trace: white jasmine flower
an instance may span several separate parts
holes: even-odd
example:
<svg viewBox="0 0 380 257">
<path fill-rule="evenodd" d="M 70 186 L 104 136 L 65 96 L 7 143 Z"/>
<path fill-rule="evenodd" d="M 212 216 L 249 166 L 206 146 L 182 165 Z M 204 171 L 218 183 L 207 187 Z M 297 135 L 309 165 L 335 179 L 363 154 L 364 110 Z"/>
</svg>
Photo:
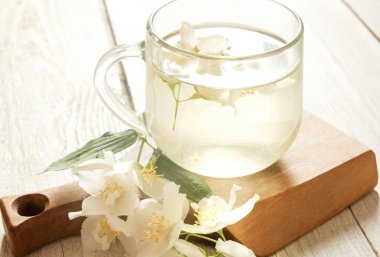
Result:
<svg viewBox="0 0 380 257">
<path fill-rule="evenodd" d="M 194 209 L 197 220 L 195 225 L 184 224 L 183 230 L 190 233 L 207 234 L 214 233 L 227 226 L 235 223 L 242 219 L 251 212 L 255 204 L 259 199 L 260 197 L 256 194 L 250 199 L 240 207 L 233 209 L 233 207 L 236 201 L 236 196 L 235 191 L 242 188 L 238 186 L 233 184 L 230 194 L 229 204 L 223 199 L 217 196 L 212 196 L 209 198 L 205 198 L 201 200 L 198 204 L 194 203 L 191 204 L 192 208 Z"/>
<path fill-rule="evenodd" d="M 217 100 L 220 98 L 223 91 L 219 89 L 215 89 L 211 88 L 198 86 L 199 87 L 195 87 L 196 92 L 203 98 L 205 99 L 212 100 Z"/>
<path fill-rule="evenodd" d="M 153 162 L 149 162 L 146 166 L 142 168 L 136 163 L 133 168 L 134 177 L 136 185 L 138 186 L 143 193 L 157 200 L 161 200 L 163 197 L 163 189 L 165 185 L 170 181 L 166 179 L 161 175 L 157 174 L 156 170 L 157 168 Z"/>
<path fill-rule="evenodd" d="M 220 35 L 212 35 L 204 37 L 196 37 L 195 32 L 191 25 L 186 22 L 182 22 L 180 30 L 180 44 L 183 48 L 194 52 L 196 51 L 200 53 L 215 55 L 224 55 L 227 50 L 229 49 L 230 45 L 228 39 Z"/>
<path fill-rule="evenodd" d="M 116 239 L 124 237 L 123 232 L 125 232 L 125 222 L 119 218 L 111 216 L 94 216 L 84 219 L 86 220 L 82 223 L 81 234 L 82 242 L 85 248 L 89 250 L 107 250 L 110 246 Z"/>
<path fill-rule="evenodd" d="M 196 46 L 196 40 L 194 31 L 192 27 L 189 23 L 185 22 L 183 22 L 181 23 L 180 34 L 180 43 L 185 49 L 189 50 L 194 51 L 194 50 Z"/>
<path fill-rule="evenodd" d="M 214 55 L 224 55 L 230 46 L 228 41 L 225 37 L 218 35 L 209 35 L 211 36 L 203 37 L 198 37 L 196 41 L 196 48 L 198 49 L 199 53 L 202 53 Z"/>
<path fill-rule="evenodd" d="M 133 170 L 134 162 L 117 162 L 111 152 L 105 152 L 105 159 L 97 159 L 88 161 L 81 164 L 73 169 L 73 173 L 79 177 L 79 184 L 90 196 L 83 201 L 82 206 L 82 215 L 86 216 L 95 215 L 111 215 L 118 216 L 131 214 L 139 202 L 138 191 L 137 187 L 135 185 L 130 171 Z M 74 214 L 70 214 L 71 218 L 78 216 Z"/>
<path fill-rule="evenodd" d="M 178 240 L 183 225 L 183 221 L 187 214 L 189 209 L 188 202 L 185 195 L 179 193 L 179 186 L 172 182 L 165 184 L 163 191 L 163 201 L 162 203 L 154 199 L 145 199 L 141 201 L 139 206 L 135 210 L 133 214 L 128 217 L 126 224 L 127 235 L 129 240 L 128 244 L 133 245 L 132 249 L 136 249 L 136 257 L 157 257 L 161 256 L 174 246 Z M 127 253 L 131 254 L 127 247 L 126 249 Z"/>
<path fill-rule="evenodd" d="M 255 257 L 255 255 L 252 250 L 241 244 L 234 241 L 228 240 L 229 241 L 224 241 L 219 238 L 217 242 L 215 247 L 218 253 L 220 253 L 227 257 Z"/>
<path fill-rule="evenodd" d="M 214 101 L 226 106 L 229 106 L 234 108 L 236 103 L 241 96 L 241 90 L 227 90 L 216 89 L 204 87 L 195 87 L 196 92 L 203 98 L 205 99 Z"/>
<path fill-rule="evenodd" d="M 182 22 L 180 33 L 181 38 L 180 43 L 181 46 L 186 49 L 194 52 L 198 52 L 203 54 L 218 55 L 225 55 L 227 50 L 230 48 L 230 44 L 227 38 L 219 35 L 213 35 L 195 38 L 195 33 L 190 23 Z M 205 99 L 215 101 L 227 106 L 235 107 L 236 102 L 240 96 L 240 91 L 234 90 L 227 90 L 214 89 L 203 87 L 196 87 L 195 89 L 200 96 Z M 223 61 L 219 60 L 200 60 L 199 65 L 197 68 L 197 72 L 201 74 L 211 74 L 219 76 L 223 74 Z"/>
</svg>

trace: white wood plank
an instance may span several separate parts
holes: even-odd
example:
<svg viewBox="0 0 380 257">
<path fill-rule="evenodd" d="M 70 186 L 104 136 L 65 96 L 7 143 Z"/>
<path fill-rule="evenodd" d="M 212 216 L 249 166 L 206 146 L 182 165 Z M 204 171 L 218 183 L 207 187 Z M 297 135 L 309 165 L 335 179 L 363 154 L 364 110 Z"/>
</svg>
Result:
<svg viewBox="0 0 380 257">
<path fill-rule="evenodd" d="M 109 15 L 110 20 L 116 41 L 119 44 L 134 44 L 141 41 L 145 39 L 146 24 L 148 19 L 152 12 L 169 1 L 170 0 L 145 0 L 133 1 L 111 0 L 107 0 L 105 1 Z"/>
<path fill-rule="evenodd" d="M 372 249 L 366 240 L 362 240 L 363 235 L 360 229 L 355 226 L 356 222 L 351 212 L 347 209 L 337 216 L 331 219 L 323 225 L 315 229 L 311 232 L 286 247 L 286 251 L 289 256 L 302 256 L 306 257 L 321 256 L 344 256 L 348 257 L 369 256 L 376 256 Z M 348 251 L 347 246 L 350 245 Z"/>
<path fill-rule="evenodd" d="M 351 0 L 343 0 L 347 5 L 358 17 L 371 32 L 380 42 L 380 1 L 376 0 L 363 0 L 359 1 Z"/>
<path fill-rule="evenodd" d="M 365 234 L 369 241 L 372 247 L 378 256 L 380 256 L 380 212 L 379 189 L 375 190 L 377 191 L 372 192 L 361 200 L 356 203 L 350 207 Z"/>
<path fill-rule="evenodd" d="M 297 1 L 282 1 L 291 6 L 300 14 L 306 24 L 305 37 L 305 108 L 309 110 L 373 148 L 379 153 L 380 147 L 380 138 L 376 136 L 380 126 L 379 117 L 380 103 L 376 101 L 380 92 L 376 86 L 379 80 L 380 68 L 379 62 L 380 58 L 379 46 L 376 41 L 368 31 L 352 13 L 340 1 Z M 374 256 L 374 252 L 349 210 L 345 210 L 344 212 L 325 224 L 303 237 L 274 255 L 282 256 Z M 128 37 L 144 38 L 141 29 L 136 33 L 134 28 L 128 25 L 132 16 L 122 15 L 127 5 L 124 1 L 112 0 L 106 0 L 107 5 L 115 35 L 118 43 L 126 42 Z M 128 7 L 131 12 L 139 8 L 128 2 Z M 336 231 L 335 236 L 331 236 L 331 231 Z M 330 244 L 326 239 L 333 240 Z M 343 223 L 346 229 L 341 228 Z M 380 226 L 380 221 L 375 224 Z"/>
<path fill-rule="evenodd" d="M 301 15 L 305 24 L 305 63 L 304 68 L 305 108 L 316 114 L 360 141 L 373 148 L 376 152 L 380 152 L 380 137 L 378 133 L 380 126 L 380 103 L 378 99 L 380 92 L 378 85 L 380 77 L 380 45 L 377 41 L 343 3 L 339 1 L 327 1 L 323 0 L 318 2 L 298 0 L 294 1 L 281 1 L 291 6 Z"/>
<path fill-rule="evenodd" d="M 145 30 L 147 21 L 152 12 L 170 0 L 147 0 L 131 1 L 109 0 L 105 1 L 116 44 L 125 44 L 132 45 L 143 41 L 145 37 Z M 140 60 L 133 59 L 123 61 L 123 66 L 128 78 L 129 91 L 131 92 L 135 108 L 137 112 L 143 112 L 145 104 L 144 97 L 145 99 L 145 84 L 144 86 L 145 76 L 144 63 Z"/>
<path fill-rule="evenodd" d="M 305 104 L 306 108 L 359 140 L 374 149 L 379 163 L 380 149 L 380 136 L 378 132 L 380 128 L 380 104 L 378 100 L 380 96 L 380 90 L 378 86 L 380 79 L 380 45 L 378 41 L 362 24 L 359 19 L 353 19 L 351 10 L 339 1 L 323 1 L 287 1 L 303 18 L 306 25 L 305 60 Z M 380 230 L 380 211 L 378 195 L 379 185 L 375 191 L 366 196 L 351 207 L 352 212 L 368 240 L 370 245 L 378 255 L 380 244 L 379 236 Z"/>
<path fill-rule="evenodd" d="M 118 131 L 125 128 L 102 104 L 92 85 L 92 76 L 95 65 L 100 56 L 112 45 L 106 28 L 103 2 L 90 0 L 82 1 L 69 0 L 65 1 L 26 1 L 0 0 L 0 143 L 0 195 L 18 194 L 62 184 L 73 179 L 69 172 L 53 172 L 36 176 L 50 162 L 62 156 L 92 138 L 110 130 Z M 80 237 L 73 237 L 59 242 L 55 242 L 34 252 L 31 256 L 110 256 L 111 253 L 97 253 L 82 251 Z M 11 256 L 3 237 L 4 232 L 1 228 L 0 234 L 1 242 L 0 257 Z"/>
</svg>

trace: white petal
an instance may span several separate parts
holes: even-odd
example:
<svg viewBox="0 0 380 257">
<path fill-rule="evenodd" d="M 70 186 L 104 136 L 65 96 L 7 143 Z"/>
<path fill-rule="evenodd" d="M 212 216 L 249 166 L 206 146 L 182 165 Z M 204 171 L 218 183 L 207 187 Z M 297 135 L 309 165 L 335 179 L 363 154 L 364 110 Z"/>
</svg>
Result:
<svg viewBox="0 0 380 257">
<path fill-rule="evenodd" d="M 133 177 L 135 184 L 139 187 L 142 192 L 150 197 L 155 199 L 158 200 L 162 200 L 163 198 L 163 189 L 165 185 L 165 184 L 169 182 L 168 180 L 157 176 L 151 180 L 147 180 L 147 179 L 143 177 L 142 171 L 140 167 L 136 164 L 135 164 L 133 168 Z"/>
<path fill-rule="evenodd" d="M 160 203 L 153 199 L 149 198 L 150 199 L 145 199 L 141 201 L 140 200 L 140 205 L 135 209 L 133 214 L 129 216 L 126 223 L 127 229 L 134 236 L 138 242 L 142 240 L 143 238 L 143 231 L 147 228 L 148 224 L 148 217 L 154 212 L 158 215 L 162 215 L 162 206 Z"/>
<path fill-rule="evenodd" d="M 217 60 L 204 60 L 200 62 L 199 61 L 199 65 L 197 69 L 197 72 L 201 74 L 211 74 L 217 76 L 219 76 L 223 74 L 223 61 Z"/>
<path fill-rule="evenodd" d="M 134 181 L 135 181 L 135 183 L 141 190 L 143 186 L 143 181 L 142 170 L 138 163 L 135 163 L 133 166 L 132 172 Z"/>
<path fill-rule="evenodd" d="M 203 98 L 205 99 L 214 100 L 219 99 L 221 95 L 222 91 L 223 90 L 218 89 L 214 89 L 205 87 L 198 86 L 200 87 L 195 87 L 196 92 Z"/>
<path fill-rule="evenodd" d="M 135 257 L 138 253 L 136 242 L 134 238 L 132 237 L 127 237 L 123 235 L 122 234 L 119 238 L 120 242 L 124 249 L 126 253 L 126 257 Z"/>
<path fill-rule="evenodd" d="M 255 204 L 260 198 L 256 193 L 254 196 L 245 203 L 239 207 L 229 212 L 224 212 L 226 213 L 221 214 L 220 219 L 221 222 L 225 222 L 229 225 L 233 224 L 239 221 L 249 214 L 253 209 Z"/>
<path fill-rule="evenodd" d="M 132 214 L 133 210 L 138 206 L 139 202 L 139 200 L 137 192 L 131 193 L 132 192 L 127 192 L 119 199 L 115 205 L 111 206 L 111 214 L 118 216 L 127 216 L 131 214 Z"/>
<path fill-rule="evenodd" d="M 179 252 L 188 257 L 204 257 L 204 255 L 197 246 L 187 241 L 180 239 L 175 243 L 175 247 Z"/>
<path fill-rule="evenodd" d="M 166 252 L 172 248 L 173 248 L 179 237 L 179 235 L 181 231 L 182 226 L 182 222 L 179 222 L 179 223 L 172 225 L 165 237 L 161 238 L 160 237 L 160 242 L 158 243 L 151 241 L 146 241 L 142 244 L 143 246 L 138 248 L 139 252 L 140 253 L 136 256 L 139 257 L 164 257 Z"/>
<path fill-rule="evenodd" d="M 135 164 L 135 162 L 131 161 L 127 161 L 129 162 L 121 162 L 117 163 L 113 166 L 113 170 L 116 172 L 121 173 L 129 173 L 133 168 Z"/>
<path fill-rule="evenodd" d="M 82 243 L 85 249 L 92 250 L 101 250 L 103 249 L 102 244 L 96 241 L 92 233 L 93 228 L 95 223 L 101 218 L 103 217 L 99 216 L 93 216 L 95 217 L 90 217 L 86 218 L 82 224 L 81 233 L 81 235 Z"/>
<path fill-rule="evenodd" d="M 77 218 L 83 216 L 83 215 L 82 211 L 78 211 L 76 212 L 69 212 L 68 215 L 69 220 L 72 220 Z"/>
<path fill-rule="evenodd" d="M 238 101 L 241 96 L 241 90 L 229 90 L 229 96 L 227 104 L 228 105 L 232 107 L 235 107 L 236 102 Z"/>
<path fill-rule="evenodd" d="M 251 250 L 245 246 L 234 241 L 228 240 L 229 241 L 224 241 L 219 238 L 217 243 L 216 244 L 215 249 L 216 247 L 217 252 L 221 253 L 227 257 L 255 257 L 255 255 L 252 250 Z"/>
<path fill-rule="evenodd" d="M 103 198 L 95 196 L 90 196 L 83 200 L 82 205 L 82 211 L 83 215 L 87 216 L 102 215 L 108 214 L 110 213 L 110 209 L 107 207 Z"/>
<path fill-rule="evenodd" d="M 156 178 L 154 181 L 150 182 L 149 182 L 144 179 L 143 184 L 142 191 L 149 196 L 157 200 L 162 200 L 163 198 L 163 189 L 165 185 L 169 182 L 169 180 L 162 178 Z"/>
<path fill-rule="evenodd" d="M 229 44 L 228 40 L 224 37 L 219 35 L 213 35 L 202 38 L 197 38 L 196 44 L 196 48 L 198 49 L 200 53 L 217 54 L 224 54 L 225 51 L 229 48 Z"/>
<path fill-rule="evenodd" d="M 139 253 L 136 257 L 157 257 L 161 256 L 175 245 L 175 243 L 178 239 L 181 231 L 182 225 L 182 223 L 178 223 L 173 225 L 172 226 L 168 232 L 165 237 L 161 238 L 160 239 L 159 243 L 154 242 L 150 241 L 145 241 L 139 248 Z"/>
<path fill-rule="evenodd" d="M 102 170 L 95 170 L 93 171 L 79 170 L 79 167 L 77 171 L 76 170 L 76 174 L 78 177 L 78 183 L 81 188 L 86 192 L 92 195 L 98 195 L 100 190 L 104 187 L 104 174 L 108 171 Z"/>
<path fill-rule="evenodd" d="M 71 169 L 74 174 L 76 175 L 77 171 L 87 171 L 104 170 L 108 171 L 111 170 L 112 166 L 107 160 L 101 159 L 90 159 L 92 160 L 85 161 L 79 164 Z"/>
<path fill-rule="evenodd" d="M 120 190 L 116 190 L 109 193 L 106 199 L 100 196 L 96 196 L 97 202 L 93 199 L 86 201 L 90 201 L 90 204 L 96 204 L 95 207 L 88 206 L 88 202 L 86 205 L 83 205 L 83 209 L 91 208 L 91 212 L 95 212 L 94 208 L 98 208 L 98 213 L 101 212 L 100 214 L 105 214 L 109 213 L 116 216 L 127 215 L 131 214 L 134 209 L 138 204 L 139 201 L 138 192 L 132 178 L 129 173 L 111 172 L 104 176 L 105 185 L 111 183 L 117 183 L 121 188 Z"/>
<path fill-rule="evenodd" d="M 129 236 L 130 233 L 129 232 L 127 229 L 126 224 L 126 222 L 120 218 L 115 216 L 107 215 L 106 218 L 107 218 L 107 222 L 110 228 L 114 231 L 120 232 L 124 234 L 125 236 Z"/>
<path fill-rule="evenodd" d="M 112 151 L 104 151 L 104 160 L 108 162 L 111 166 L 115 164 L 116 163 L 116 159 L 115 156 Z"/>
<path fill-rule="evenodd" d="M 174 247 L 175 244 L 179 239 L 180 234 L 182 230 L 182 228 L 184 224 L 182 221 L 179 222 L 171 226 L 169 234 L 168 233 L 168 238 L 169 244 L 167 248 L 167 250 L 173 247 Z"/>
<path fill-rule="evenodd" d="M 163 190 L 164 190 L 164 196 L 163 205 L 165 217 L 169 220 L 169 224 L 177 223 L 177 222 L 182 220 L 186 217 L 189 210 L 189 204 L 187 199 L 185 195 L 180 193 L 179 192 L 179 188 L 180 186 L 175 184 L 174 182 L 171 182 L 166 184 Z"/>
<path fill-rule="evenodd" d="M 144 231 L 147 231 L 148 227 L 149 219 L 152 215 L 159 216 L 163 215 L 163 208 L 162 204 L 153 199 L 145 199 L 141 201 L 139 206 L 135 209 L 134 214 L 128 217 L 126 224 L 126 230 L 131 233 L 136 240 L 137 247 L 138 253 L 137 257 L 157 257 L 161 255 L 174 246 L 176 240 L 178 240 L 180 232 L 182 228 L 182 222 L 175 223 L 170 225 L 165 221 L 164 226 L 165 225 L 163 233 L 160 236 L 158 242 L 148 239 L 144 239 Z"/>
<path fill-rule="evenodd" d="M 183 230 L 190 233 L 206 234 L 210 234 L 215 232 L 239 221 L 251 212 L 255 204 L 260 198 L 257 194 L 241 206 L 231 211 L 226 211 L 219 214 L 217 221 L 213 222 L 203 222 L 199 225 L 195 225 L 183 224 Z M 213 196 L 206 199 L 202 199 L 198 204 L 198 211 L 202 212 L 202 209 L 206 209 L 210 207 L 217 208 L 223 206 L 223 199 L 217 196 Z"/>
<path fill-rule="evenodd" d="M 198 204 L 198 211 L 201 212 L 207 211 L 210 207 L 214 209 L 219 211 L 223 211 L 228 210 L 228 206 L 225 200 L 222 198 L 218 196 L 210 196 L 212 197 L 202 199 Z"/>
<path fill-rule="evenodd" d="M 180 31 L 180 35 L 181 39 L 180 42 L 182 46 L 186 49 L 194 51 L 196 40 L 194 31 L 192 27 L 189 23 L 183 22 L 182 22 Z"/>
<path fill-rule="evenodd" d="M 225 227 L 226 226 L 223 222 L 223 224 L 218 224 L 214 226 L 193 225 L 185 224 L 183 225 L 182 230 L 189 233 L 204 234 L 211 234 L 216 232 L 221 229 Z"/>
<path fill-rule="evenodd" d="M 237 185 L 233 184 L 233 185 L 230 191 L 230 197 L 228 205 L 230 210 L 232 209 L 236 201 L 236 195 L 235 191 L 241 190 L 241 187 Z"/>
</svg>

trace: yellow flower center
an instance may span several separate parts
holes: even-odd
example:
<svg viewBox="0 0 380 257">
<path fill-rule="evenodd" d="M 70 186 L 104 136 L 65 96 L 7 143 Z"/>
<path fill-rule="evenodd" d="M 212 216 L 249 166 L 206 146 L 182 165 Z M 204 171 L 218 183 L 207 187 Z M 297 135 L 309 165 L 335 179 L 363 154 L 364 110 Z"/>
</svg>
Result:
<svg viewBox="0 0 380 257">
<path fill-rule="evenodd" d="M 202 210 L 196 209 L 194 215 L 197 219 L 195 222 L 196 225 L 204 224 L 206 223 L 210 223 L 212 224 L 217 222 L 219 214 L 226 210 L 225 209 L 224 207 L 217 207 L 208 205 L 208 206 L 202 208 Z"/>
<path fill-rule="evenodd" d="M 106 201 L 110 201 L 112 205 L 118 198 L 120 198 L 121 197 L 124 191 L 123 187 L 118 183 L 114 181 L 110 182 L 108 182 L 105 186 L 100 192 L 100 194 Z"/>
<path fill-rule="evenodd" d="M 255 94 L 257 91 L 257 89 L 245 89 L 247 90 L 242 90 L 240 94 L 241 97 L 249 94 Z"/>
<path fill-rule="evenodd" d="M 96 222 L 93 226 L 92 233 L 96 241 L 102 244 L 102 249 L 104 250 L 108 249 L 110 245 L 114 240 L 114 239 L 120 235 L 120 233 L 116 231 L 113 231 L 108 224 L 106 218 L 102 218 Z"/>
<path fill-rule="evenodd" d="M 159 243 L 160 239 L 163 235 L 165 232 L 166 224 L 166 219 L 165 217 L 161 215 L 157 215 L 157 213 L 153 212 L 148 218 L 148 225 L 147 229 L 143 232 L 143 240 L 151 240 L 155 242 L 155 243 Z"/>
<path fill-rule="evenodd" d="M 148 164 L 148 165 L 143 168 L 142 173 L 143 178 L 150 184 L 152 185 L 155 180 L 164 176 L 162 175 L 158 175 L 156 171 L 157 167 L 155 166 L 151 163 Z"/>
</svg>

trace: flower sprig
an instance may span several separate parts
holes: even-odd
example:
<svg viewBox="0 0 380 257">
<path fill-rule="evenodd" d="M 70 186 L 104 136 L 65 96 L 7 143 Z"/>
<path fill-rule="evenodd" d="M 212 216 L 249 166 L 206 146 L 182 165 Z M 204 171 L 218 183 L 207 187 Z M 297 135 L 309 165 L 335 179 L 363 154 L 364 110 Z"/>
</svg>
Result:
<svg viewBox="0 0 380 257">
<path fill-rule="evenodd" d="M 167 85 L 171 92 L 175 102 L 175 106 L 173 114 L 173 119 L 172 130 L 175 131 L 179 107 L 182 102 L 201 99 L 209 101 L 213 101 L 221 104 L 221 105 L 234 108 L 236 113 L 235 105 L 241 95 L 241 91 L 229 89 L 223 90 L 216 88 L 211 88 L 200 86 L 194 86 L 194 94 L 182 100 L 181 89 L 183 85 L 181 81 L 173 77 L 169 78 L 161 75 L 161 80 Z M 231 44 L 228 38 L 221 35 L 212 34 L 204 37 L 197 36 L 195 31 L 191 24 L 182 21 L 179 33 L 180 39 L 177 43 L 178 47 L 194 53 L 215 56 L 226 56 L 231 48 Z M 221 76 L 223 73 L 223 60 L 210 60 L 206 59 L 199 59 L 198 66 L 196 71 L 200 74 L 210 74 L 214 76 Z M 190 60 L 178 55 L 170 55 L 172 56 L 167 56 L 169 60 L 181 66 L 186 66 Z"/>
<path fill-rule="evenodd" d="M 218 256 L 222 254 L 228 257 L 250 257 L 255 256 L 251 250 L 241 244 L 226 239 L 222 230 L 227 226 L 237 222 L 251 212 L 259 197 L 255 195 L 240 207 L 234 208 L 236 200 L 236 191 L 242 189 L 238 186 L 233 185 L 228 203 L 223 199 L 217 196 L 204 197 L 199 203 L 192 202 L 191 205 L 185 194 L 180 193 L 180 186 L 158 174 L 154 161 L 150 160 L 146 165 L 141 165 L 138 161 L 126 160 L 118 160 L 112 152 L 106 151 L 102 159 L 89 160 L 76 166 L 71 170 L 78 177 L 79 185 L 90 195 L 82 202 L 82 211 L 68 214 L 71 219 L 81 216 L 87 217 L 83 223 L 81 233 L 84 247 L 91 250 L 107 250 L 114 242 L 119 241 L 125 250 L 126 256 L 137 257 L 207 257 L 205 250 L 190 242 L 191 238 L 198 238 L 213 243 L 218 254 L 213 256 Z M 196 219 L 195 224 L 186 224 L 185 219 L 189 214 L 190 206 Z M 219 238 L 209 236 L 215 232 Z"/>
<path fill-rule="evenodd" d="M 117 240 L 123 245 L 126 255 L 132 257 L 217 257 L 221 255 L 228 257 L 250 257 L 255 256 L 252 250 L 236 242 L 226 239 L 222 230 L 227 226 L 236 223 L 250 213 L 260 196 L 255 195 L 240 207 L 234 208 L 236 200 L 236 192 L 242 188 L 234 184 L 231 189 L 228 204 L 223 198 L 213 195 L 211 189 L 202 177 L 184 169 L 173 162 L 146 140 L 147 136 L 130 129 L 122 132 L 114 133 L 107 132 L 98 138 L 90 141 L 80 148 L 48 166 L 44 171 L 72 169 L 73 174 L 77 176 L 79 184 L 89 195 L 82 203 L 82 211 L 69 213 L 70 220 L 85 215 L 85 220 L 82 224 L 81 234 L 84 247 L 91 250 L 107 250 Z M 225 55 L 228 48 L 228 39 L 215 35 L 203 38 L 195 38 L 195 34 L 190 25 L 183 22 L 181 30 L 181 43 L 191 51 L 216 55 Z M 173 130 L 175 129 L 175 123 L 179 102 L 198 99 L 210 100 L 233 107 L 240 95 L 231 89 L 221 93 L 213 89 L 195 88 L 196 93 L 186 100 L 180 97 L 180 83 L 168 83 L 177 103 L 174 117 Z M 114 154 L 135 145 L 137 141 L 141 142 L 136 160 L 128 159 L 118 160 Z M 207 256 L 205 250 L 189 242 L 193 238 L 199 238 L 215 244 L 217 255 Z M 153 151 L 152 156 L 145 165 L 141 164 L 144 145 L 148 145 Z M 206 63 L 198 71 L 218 74 L 221 65 L 211 66 Z M 192 224 L 185 223 L 185 219 L 192 208 L 196 221 Z M 219 238 L 211 237 L 210 234 L 216 234 Z M 193 201 L 190 205 L 189 200 Z"/>
</svg>

